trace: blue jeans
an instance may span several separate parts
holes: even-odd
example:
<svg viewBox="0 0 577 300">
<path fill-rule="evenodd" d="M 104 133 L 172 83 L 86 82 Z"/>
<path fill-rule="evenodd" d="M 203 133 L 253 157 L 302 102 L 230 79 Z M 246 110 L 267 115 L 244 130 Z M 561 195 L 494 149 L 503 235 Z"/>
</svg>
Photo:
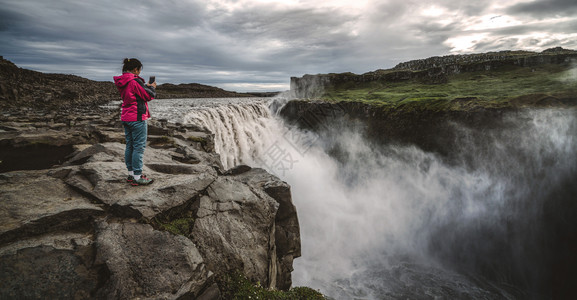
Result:
<svg viewBox="0 0 577 300">
<path fill-rule="evenodd" d="M 126 143 L 125 156 L 125 161 L 128 171 L 134 171 L 134 175 L 141 175 L 143 166 L 143 156 L 146 145 L 147 135 L 147 121 L 142 121 L 126 122 L 122 121 L 125 132 Z"/>
</svg>

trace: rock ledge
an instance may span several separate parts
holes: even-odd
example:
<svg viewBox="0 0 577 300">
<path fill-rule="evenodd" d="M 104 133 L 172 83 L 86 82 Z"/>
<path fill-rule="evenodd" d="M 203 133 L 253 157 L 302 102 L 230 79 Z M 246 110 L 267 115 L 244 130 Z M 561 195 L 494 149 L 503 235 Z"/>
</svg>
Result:
<svg viewBox="0 0 577 300">
<path fill-rule="evenodd" d="M 266 171 L 245 166 L 225 172 L 213 147 L 211 132 L 195 126 L 179 126 L 151 121 L 149 125 L 149 145 L 145 153 L 145 174 L 156 181 L 152 185 L 134 187 L 125 182 L 126 177 L 123 156 L 124 149 L 122 131 L 115 112 L 105 111 L 90 114 L 85 112 L 69 114 L 23 110 L 3 114 L 0 118 L 0 217 L 3 221 L 0 227 L 0 298 L 38 298 L 71 299 L 99 298 L 118 299 L 220 299 L 219 277 L 239 270 L 251 280 L 271 288 L 290 289 L 293 258 L 300 256 L 300 242 L 298 221 L 288 185 Z"/>
</svg>

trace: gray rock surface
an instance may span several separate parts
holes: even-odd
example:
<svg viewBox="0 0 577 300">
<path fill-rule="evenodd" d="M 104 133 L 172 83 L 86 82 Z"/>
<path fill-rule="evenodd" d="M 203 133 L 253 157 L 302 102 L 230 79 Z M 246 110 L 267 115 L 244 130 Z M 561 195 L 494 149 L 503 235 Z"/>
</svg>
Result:
<svg viewBox="0 0 577 300">
<path fill-rule="evenodd" d="M 97 205 L 92 203 L 88 198 L 68 187 L 62 180 L 49 176 L 50 171 L 43 170 L 39 171 L 23 171 L 0 174 L 0 220 L 0 244 L 11 242 L 19 239 L 22 235 L 31 236 L 43 233 L 82 226 L 86 226 L 92 218 L 103 214 L 103 209 Z"/>
<path fill-rule="evenodd" d="M 73 158 L 72 163 L 76 157 L 82 157 L 86 162 L 74 169 L 65 180 L 69 185 L 74 187 L 83 193 L 99 200 L 126 216 L 152 218 L 158 214 L 171 208 L 182 205 L 198 194 L 216 179 L 217 172 L 209 166 L 200 164 L 194 165 L 184 164 L 172 161 L 167 152 L 151 148 L 145 151 L 144 162 L 151 162 L 152 169 L 146 164 L 143 171 L 149 177 L 156 180 L 154 185 L 140 187 L 136 189 L 127 188 L 125 167 L 122 161 L 123 153 L 123 145 L 116 143 L 99 144 L 84 150 Z M 90 153 L 90 157 L 84 157 L 86 153 Z"/>
<path fill-rule="evenodd" d="M 273 199 L 245 184 L 229 177 L 220 177 L 207 188 L 207 194 L 199 199 L 196 219 L 192 233 L 193 239 L 200 248 L 210 268 L 219 273 L 228 273 L 238 268 L 249 278 L 268 286 L 275 281 L 276 274 L 271 278 L 269 274 L 271 252 L 274 251 L 274 221 L 278 205 Z M 228 263 L 222 264 L 223 260 Z"/>
<path fill-rule="evenodd" d="M 97 224 L 97 235 L 96 246 L 97 252 L 96 263 L 105 265 L 110 273 L 110 278 L 103 288 L 99 290 L 98 295 L 108 299 L 177 299 L 186 295 L 193 298 L 197 296 L 211 283 L 212 273 L 206 267 L 203 259 L 192 241 L 182 236 L 156 230 L 151 225 L 135 223 L 109 223 L 102 221 Z"/>
<path fill-rule="evenodd" d="M 104 280 L 102 267 L 92 265 L 91 258 L 94 254 L 94 249 L 89 245 L 74 245 L 74 237 L 70 235 L 64 236 L 52 236 L 41 241 L 37 241 L 36 245 L 26 244 L 14 252 L 6 251 L 0 255 L 0 276 L 1 282 L 0 299 L 87 299 L 92 297 L 93 293 Z M 58 238 L 61 242 L 70 243 L 71 249 L 67 247 L 62 248 L 58 245 L 49 245 Z"/>
<path fill-rule="evenodd" d="M 292 201 L 290 186 L 286 183 L 262 169 L 253 169 L 234 177 L 238 180 L 250 186 L 255 190 L 260 192 L 263 191 L 278 204 L 278 209 L 275 218 L 274 238 L 276 251 L 271 252 L 277 257 L 277 265 L 272 267 L 276 269 L 276 282 L 271 282 L 271 286 L 275 286 L 281 289 L 288 289 L 292 284 L 291 276 L 293 259 L 301 256 L 300 231 L 296 209 Z"/>
<path fill-rule="evenodd" d="M 123 130 L 111 118 L 104 117 L 97 126 L 79 121 L 76 125 L 60 121 L 65 117 L 50 114 L 54 124 L 68 124 L 57 134 L 34 115 L 18 122 L 11 116 L 0 118 L 0 143 L 9 154 L 2 159 L 15 161 L 0 162 L 0 199 L 0 299 L 217 299 L 222 298 L 218 278 L 238 269 L 252 280 L 272 288 L 289 289 L 293 258 L 300 256 L 300 241 L 297 216 L 290 197 L 290 186 L 262 170 L 243 166 L 225 173 L 217 154 L 213 152 L 212 134 L 199 129 L 151 122 L 155 132 L 163 135 L 152 139 L 145 153 L 144 173 L 155 181 L 152 185 L 132 187 L 126 181 L 126 173 L 123 161 L 124 145 L 114 140 L 109 133 Z M 18 151 L 43 163 L 25 166 L 18 162 Z M 51 157 L 50 147 L 58 147 L 58 159 Z M 70 120 L 82 118 L 66 116 Z"/>
</svg>

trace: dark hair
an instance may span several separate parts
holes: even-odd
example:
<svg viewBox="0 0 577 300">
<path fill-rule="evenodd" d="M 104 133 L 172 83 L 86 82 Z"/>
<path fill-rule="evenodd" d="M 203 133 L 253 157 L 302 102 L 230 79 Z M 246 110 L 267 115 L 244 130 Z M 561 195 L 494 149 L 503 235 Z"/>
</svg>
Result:
<svg viewBox="0 0 577 300">
<path fill-rule="evenodd" d="M 133 70 L 136 68 L 138 69 L 142 69 L 143 65 L 142 64 L 138 59 L 134 58 L 125 58 L 123 61 L 123 67 L 122 71 L 125 72 Z"/>
</svg>

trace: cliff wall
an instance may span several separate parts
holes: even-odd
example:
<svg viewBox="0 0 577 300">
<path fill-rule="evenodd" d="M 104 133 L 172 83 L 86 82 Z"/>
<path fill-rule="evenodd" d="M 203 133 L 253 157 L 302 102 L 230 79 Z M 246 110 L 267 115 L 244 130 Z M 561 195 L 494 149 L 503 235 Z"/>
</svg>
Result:
<svg viewBox="0 0 577 300">
<path fill-rule="evenodd" d="M 279 114 L 290 123 L 295 124 L 306 129 L 321 132 L 332 128 L 335 123 L 344 126 L 357 126 L 362 129 L 363 134 L 373 143 L 380 144 L 414 145 L 426 151 L 437 153 L 448 159 L 453 159 L 454 149 L 460 148 L 457 128 L 472 128 L 479 131 L 499 130 L 514 125 L 509 122 L 506 116 L 522 115 L 529 108 L 541 109 L 546 108 L 573 109 L 577 108 L 577 94 L 571 97 L 562 99 L 552 98 L 535 99 L 530 97 L 522 97 L 514 100 L 512 105 L 504 108 L 486 107 L 477 103 L 476 99 L 455 99 L 442 109 L 432 108 L 416 103 L 393 109 L 361 102 L 344 101 L 335 103 L 321 101 L 299 100 L 291 100 L 282 108 Z"/>
<path fill-rule="evenodd" d="M 524 51 L 507 51 L 467 55 L 454 55 L 415 60 L 398 64 L 394 68 L 385 70 L 381 69 L 359 75 L 351 73 L 307 75 L 300 77 L 291 77 L 291 97 L 295 99 L 312 99 L 321 97 L 327 91 L 348 86 L 353 87 L 358 84 L 377 82 L 381 83 L 414 80 L 430 84 L 447 83 L 449 75 L 470 72 L 497 70 L 510 66 L 531 67 L 547 64 L 570 64 L 577 60 L 577 51 L 555 48 L 551 48 L 540 53 Z"/>
<path fill-rule="evenodd" d="M 490 69 L 490 62 L 502 62 L 505 64 L 511 64 L 526 67 L 535 66 L 541 64 L 556 64 L 568 62 L 568 60 L 576 57 L 577 53 L 576 51 L 564 49 L 560 47 L 545 50 L 541 53 L 537 53 L 528 51 L 504 51 L 483 53 L 479 54 L 451 55 L 439 57 L 432 57 L 425 59 L 421 59 L 400 63 L 393 68 L 393 70 L 407 70 L 416 71 L 429 69 L 439 67 L 446 68 L 447 72 L 459 72 L 461 67 L 465 71 L 477 70 L 476 68 L 468 69 L 466 65 L 488 64 Z"/>
<path fill-rule="evenodd" d="M 377 144 L 415 145 L 424 150 L 441 154 L 446 157 L 450 157 L 453 148 L 458 147 L 453 125 L 457 122 L 461 126 L 480 129 L 497 128 L 502 125 L 502 115 L 515 111 L 512 109 L 490 109 L 466 105 L 465 100 L 458 101 L 464 109 L 450 110 L 431 110 L 407 107 L 397 110 L 387 110 L 382 107 L 359 102 L 345 102 L 331 103 L 320 101 L 292 100 L 285 105 L 280 112 L 281 116 L 289 122 L 313 131 L 321 132 L 330 128 L 335 122 L 346 127 L 356 125 L 360 127 L 367 138 Z"/>
</svg>

